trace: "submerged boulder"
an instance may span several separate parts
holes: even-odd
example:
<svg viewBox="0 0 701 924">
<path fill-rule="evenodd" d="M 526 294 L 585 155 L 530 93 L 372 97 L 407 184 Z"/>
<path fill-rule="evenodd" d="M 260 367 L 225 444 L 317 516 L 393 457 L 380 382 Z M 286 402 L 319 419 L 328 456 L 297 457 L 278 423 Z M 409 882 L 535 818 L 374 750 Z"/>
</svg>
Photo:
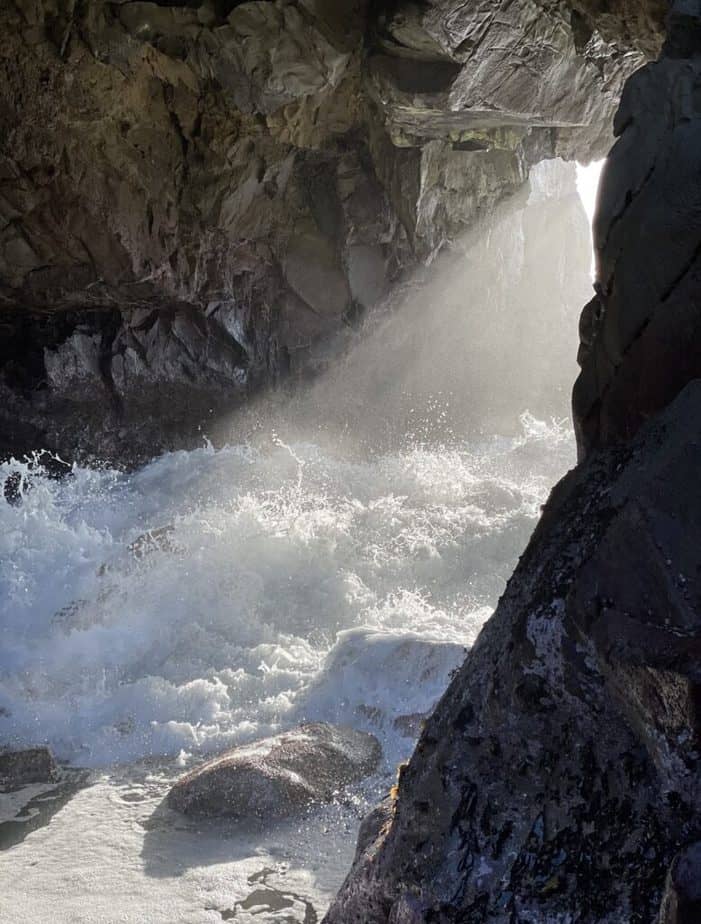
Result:
<svg viewBox="0 0 701 924">
<path fill-rule="evenodd" d="M 341 787 L 361 779 L 373 771 L 381 758 L 381 748 L 374 736 L 348 728 L 321 723 L 303 725 L 285 733 L 229 750 L 200 766 L 177 782 L 168 794 L 168 803 L 172 808 L 189 815 L 233 817 L 239 820 L 280 819 L 294 814 L 310 804 L 331 801 Z"/>
<path fill-rule="evenodd" d="M 49 748 L 42 746 L 16 750 L 0 750 L 0 787 L 13 787 L 36 783 L 53 782 L 58 776 L 58 766 Z"/>
</svg>

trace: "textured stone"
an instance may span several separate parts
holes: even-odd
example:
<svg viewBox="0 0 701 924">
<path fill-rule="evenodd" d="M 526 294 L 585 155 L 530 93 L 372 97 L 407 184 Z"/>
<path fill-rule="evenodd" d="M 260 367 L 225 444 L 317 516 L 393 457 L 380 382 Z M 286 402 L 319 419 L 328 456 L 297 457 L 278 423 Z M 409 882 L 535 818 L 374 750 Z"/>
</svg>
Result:
<svg viewBox="0 0 701 924">
<path fill-rule="evenodd" d="M 697 842 L 684 850 L 675 859 L 669 872 L 659 920 L 659 924 L 696 924 L 701 918 L 701 842 Z"/>
<path fill-rule="evenodd" d="M 47 445 L 72 456 L 77 450 L 126 459 L 176 445 L 260 386 L 325 366 L 336 335 L 384 297 L 399 275 L 442 248 L 526 181 L 530 164 L 557 154 L 586 158 L 604 153 L 610 123 L 624 78 L 660 44 L 659 2 L 606 4 L 573 0 L 456 4 L 453 0 L 368 4 L 361 0 L 260 0 L 256 2 L 121 2 L 53 0 L 10 1 L 0 7 L 0 371 L 2 453 Z"/>
<path fill-rule="evenodd" d="M 622 77 L 634 63 L 617 54 L 591 28 L 588 40 L 582 44 L 568 4 L 547 4 L 526 0 L 485 0 L 461 5 L 449 0 L 434 0 L 421 11 L 418 4 L 399 4 L 397 11 L 380 18 L 383 54 L 371 59 L 371 75 L 393 136 L 450 136 L 454 142 L 489 147 L 503 143 L 512 150 L 528 129 L 564 129 L 560 154 L 571 144 L 593 150 L 605 148 L 609 134 L 610 109 L 616 105 Z M 406 47 L 413 40 L 419 48 Z M 490 143 L 490 133 L 496 130 L 496 136 Z"/>
<path fill-rule="evenodd" d="M 37 783 L 48 783 L 56 780 L 58 773 L 58 767 L 50 750 L 45 747 L 36 747 L 19 750 L 0 750 L 0 785 L 7 787 L 14 787 Z"/>
<path fill-rule="evenodd" d="M 375 769 L 381 756 L 380 745 L 372 735 L 323 723 L 306 724 L 287 733 L 232 749 L 197 768 L 175 784 L 168 796 L 168 803 L 173 808 L 189 815 L 233 817 L 240 821 L 271 821 L 293 815 L 312 804 L 331 801 L 345 785 L 360 780 Z"/>
<path fill-rule="evenodd" d="M 605 165 L 595 226 L 595 245 L 597 253 L 597 296 L 582 315 L 580 361 L 582 370 L 574 391 L 574 411 L 581 453 L 631 437 L 646 419 L 666 406 L 688 381 L 701 375 L 701 315 L 696 307 L 701 278 L 701 188 L 698 172 L 698 152 L 701 147 L 701 110 L 698 102 L 701 85 L 701 15 L 696 4 L 677 4 L 663 58 L 635 74 L 627 85 L 615 123 L 618 140 Z"/>
<path fill-rule="evenodd" d="M 701 543 L 701 497 L 692 490 L 701 450 L 701 383 L 691 384 L 659 420 L 646 426 L 630 447 L 592 456 L 555 488 L 541 521 L 497 609 L 425 727 L 410 763 L 402 769 L 394 801 L 385 804 L 363 828 L 354 867 L 326 918 L 327 924 L 435 924 L 520 921 L 647 922 L 657 920 L 668 870 L 677 852 L 701 833 L 698 701 L 701 655 Z M 677 861 L 674 888 L 687 889 L 683 866 Z"/>
</svg>

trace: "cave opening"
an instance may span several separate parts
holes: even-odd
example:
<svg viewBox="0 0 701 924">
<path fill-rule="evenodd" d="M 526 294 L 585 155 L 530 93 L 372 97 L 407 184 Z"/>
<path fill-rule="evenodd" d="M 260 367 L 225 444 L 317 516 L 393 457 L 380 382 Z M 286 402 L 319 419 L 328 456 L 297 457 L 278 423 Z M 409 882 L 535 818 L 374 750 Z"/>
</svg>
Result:
<svg viewBox="0 0 701 924">
<path fill-rule="evenodd" d="M 558 919 L 580 911 L 594 921 L 644 921 L 688 891 L 696 854 L 687 849 L 697 726 L 695 553 L 695 501 L 668 487 L 692 481 L 695 391 L 659 425 L 653 415 L 635 444 L 609 444 L 608 426 L 633 437 L 638 364 L 662 355 L 646 397 L 695 368 L 693 312 L 699 246 L 687 247 L 696 169 L 674 132 L 693 134 L 698 15 L 683 1 L 660 64 L 631 75 L 662 47 L 660 2 L 465 3 L 167 0 L 150 3 L 38 3 L 0 9 L 0 548 L 0 798 L 10 795 L 0 830 L 9 872 L 3 895 L 16 920 L 216 921 L 233 919 L 374 924 Z M 662 313 L 641 310 L 664 275 L 661 301 L 690 340 L 673 372 L 654 338 Z M 570 403 L 578 356 L 592 408 L 577 462 Z M 685 214 L 659 219 L 686 257 L 672 273 L 651 257 L 668 243 L 654 220 L 654 202 L 674 201 Z M 617 135 L 593 256 L 592 227 L 601 162 L 614 139 Z M 656 162 L 656 144 L 679 170 L 671 187 Z M 634 281 L 631 240 L 649 257 Z"/>
</svg>

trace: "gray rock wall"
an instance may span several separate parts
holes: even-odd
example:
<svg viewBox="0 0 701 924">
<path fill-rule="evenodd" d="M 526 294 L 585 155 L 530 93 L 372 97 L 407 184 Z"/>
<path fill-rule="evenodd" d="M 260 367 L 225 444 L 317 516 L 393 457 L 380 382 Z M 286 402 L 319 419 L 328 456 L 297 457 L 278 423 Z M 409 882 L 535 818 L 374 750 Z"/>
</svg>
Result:
<svg viewBox="0 0 701 924">
<path fill-rule="evenodd" d="M 701 188 L 697 164 L 701 147 L 701 58 L 701 7 L 696 3 L 676 3 L 663 56 L 634 75 L 627 85 L 615 123 L 618 140 L 606 163 L 594 231 L 598 265 L 597 295 L 587 307 L 581 321 L 580 374 L 574 390 L 574 408 L 581 453 L 631 437 L 645 420 L 665 407 L 688 381 L 701 375 L 701 318 L 698 307 L 701 267 Z"/>
<path fill-rule="evenodd" d="M 364 0 L 149 1 L 8 0 L 0 9 L 0 364 L 4 450 L 46 443 L 71 454 L 77 448 L 117 457 L 175 444 L 190 429 L 261 386 L 326 364 L 326 345 L 383 297 L 399 275 L 434 254 L 525 181 L 530 164 L 550 155 L 600 156 L 609 145 L 609 127 L 624 79 L 660 44 L 659 2 L 611 4 L 538 0 L 460 5 L 451 0 L 367 4 Z"/>
</svg>

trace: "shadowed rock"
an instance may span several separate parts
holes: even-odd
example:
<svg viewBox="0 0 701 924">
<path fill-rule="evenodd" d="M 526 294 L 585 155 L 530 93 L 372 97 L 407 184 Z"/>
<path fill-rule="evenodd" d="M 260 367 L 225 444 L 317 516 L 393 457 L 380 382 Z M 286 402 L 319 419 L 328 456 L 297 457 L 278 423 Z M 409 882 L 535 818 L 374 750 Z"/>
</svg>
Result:
<svg viewBox="0 0 701 924">
<path fill-rule="evenodd" d="M 346 728 L 317 723 L 304 725 L 289 732 L 230 750 L 197 768 L 175 784 L 168 796 L 168 803 L 172 808 L 189 815 L 231 817 L 241 821 L 265 821 L 281 819 L 296 814 L 311 804 L 331 801 L 345 785 L 362 779 L 375 769 L 381 757 L 380 745 L 373 736 Z"/>
<path fill-rule="evenodd" d="M 701 843 L 695 843 L 683 851 L 674 861 L 669 873 L 659 921 L 659 924 L 697 924 L 701 919 Z"/>
<path fill-rule="evenodd" d="M 659 0 L 617 0 L 604 6 L 594 0 L 367 3 L 363 0 L 261 0 L 255 3 L 177 3 L 36 0 L 0 3 L 0 456 L 41 447 L 134 462 L 162 449 L 199 443 L 201 432 L 260 386 L 321 369 L 344 347 L 344 332 L 377 303 L 405 271 L 430 258 L 526 181 L 530 165 L 553 155 L 587 158 L 605 153 L 623 80 L 661 44 Z"/>
<path fill-rule="evenodd" d="M 396 795 L 364 829 L 355 865 L 328 915 L 326 924 L 471 924 L 534 921 L 651 922 L 657 919 L 669 866 L 677 852 L 701 834 L 701 773 L 698 712 L 701 656 L 701 495 L 692 489 L 701 461 L 701 382 L 693 382 L 657 422 L 646 426 L 632 446 L 593 456 L 556 486 L 540 523 L 498 607 L 424 729 L 412 759 L 401 774 Z"/>
<path fill-rule="evenodd" d="M 50 750 L 46 747 L 36 747 L 17 750 L 0 750 L 0 784 L 9 787 L 21 786 L 33 783 L 46 783 L 55 781 L 58 775 L 58 766 Z"/>
<path fill-rule="evenodd" d="M 701 10 L 697 2 L 676 2 L 670 18 L 669 38 L 661 59 L 636 73 L 626 86 L 614 126 L 618 139 L 604 167 L 594 232 L 597 261 L 597 295 L 582 315 L 579 360 L 582 370 L 573 392 L 574 414 L 581 456 L 594 448 L 629 439 L 648 418 L 663 409 L 690 380 L 701 375 L 701 314 L 698 309 L 698 292 L 701 285 L 701 185 L 698 174 L 698 156 L 701 145 L 701 108 L 698 101 L 701 82 Z"/>
</svg>

